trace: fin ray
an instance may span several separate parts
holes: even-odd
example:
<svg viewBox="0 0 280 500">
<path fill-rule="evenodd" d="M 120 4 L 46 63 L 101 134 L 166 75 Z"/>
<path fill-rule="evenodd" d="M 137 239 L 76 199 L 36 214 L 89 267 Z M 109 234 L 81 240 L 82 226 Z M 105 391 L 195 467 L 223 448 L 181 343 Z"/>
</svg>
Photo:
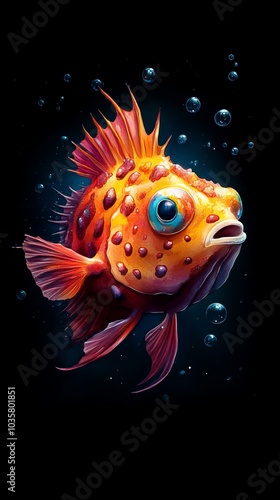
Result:
<svg viewBox="0 0 280 500">
<path fill-rule="evenodd" d="M 160 383 L 168 374 L 173 366 L 176 355 L 178 346 L 177 323 L 177 317 L 176 313 L 167 313 L 163 321 L 158 325 L 147 333 L 145 337 L 145 340 L 147 344 L 146 349 L 151 358 L 152 362 L 150 370 L 148 374 L 138 385 L 143 387 L 138 390 L 133 391 L 133 393 L 141 392 L 151 388 Z M 150 384 L 146 385 L 148 381 Z"/>
<path fill-rule="evenodd" d="M 109 101 L 112 105 L 116 113 L 115 119 L 110 121 L 100 112 L 105 121 L 106 127 L 102 128 L 92 116 L 92 119 L 97 129 L 97 133 L 94 138 L 84 129 L 85 138 L 81 141 L 80 145 L 74 144 L 75 148 L 70 159 L 76 164 L 77 168 L 76 173 L 82 176 L 89 177 L 93 179 L 102 172 L 110 172 L 117 162 L 123 161 L 126 157 L 132 159 L 150 157 L 157 155 L 163 155 L 170 138 L 161 147 L 158 143 L 160 116 L 160 112 L 158 114 L 154 128 L 150 134 L 147 134 L 144 125 L 141 112 L 136 100 L 130 88 L 128 87 L 132 103 L 132 107 L 129 111 L 122 108 L 100 87 L 100 91 Z"/>
<path fill-rule="evenodd" d="M 34 237 L 29 235 L 25 235 L 25 239 L 22 246 L 28 268 L 31 272 L 36 283 L 41 289 L 44 296 L 51 300 L 64 300 L 74 297 L 83 284 L 86 277 L 91 274 L 99 274 L 105 267 L 101 259 L 96 258 L 90 259 L 81 255 L 59 243 L 55 243 L 49 242 L 39 237 Z"/>
<path fill-rule="evenodd" d="M 108 354 L 120 344 L 129 334 L 134 328 L 143 314 L 136 309 L 134 309 L 128 318 L 114 321 L 108 324 L 106 328 L 100 332 L 95 334 L 89 339 L 84 342 L 84 355 L 76 365 L 66 368 L 56 367 L 61 370 L 66 371 L 81 367 Z"/>
</svg>

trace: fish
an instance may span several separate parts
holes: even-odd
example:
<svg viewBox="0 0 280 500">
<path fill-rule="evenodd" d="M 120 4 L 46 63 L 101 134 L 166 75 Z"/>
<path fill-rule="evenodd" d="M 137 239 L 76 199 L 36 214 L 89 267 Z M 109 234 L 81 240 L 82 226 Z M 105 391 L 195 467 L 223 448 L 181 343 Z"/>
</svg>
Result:
<svg viewBox="0 0 280 500">
<path fill-rule="evenodd" d="M 73 172 L 90 183 L 77 189 L 70 188 L 70 195 L 61 194 L 65 203 L 57 206 L 61 208 L 58 233 L 59 243 L 25 233 L 22 244 L 26 265 L 44 296 L 51 301 L 65 301 L 71 332 L 71 345 L 83 345 L 83 352 L 78 362 L 71 366 L 57 368 L 65 371 L 80 368 L 112 352 L 135 328 L 145 314 L 162 314 L 159 324 L 145 333 L 144 342 L 151 363 L 132 393 L 141 392 L 156 386 L 168 376 L 174 364 L 178 348 L 178 314 L 219 288 L 226 282 L 246 238 L 242 221 L 243 205 L 239 193 L 233 188 L 199 177 L 193 170 L 174 163 L 166 151 L 172 135 L 160 146 L 159 139 L 161 111 L 158 111 L 152 131 L 147 133 L 139 106 L 133 93 L 128 86 L 131 102 L 130 109 L 124 109 L 100 86 L 100 91 L 113 107 L 114 119 L 108 120 L 100 110 L 104 127 L 91 115 L 96 130 L 91 135 L 83 125 L 83 139 L 78 143 L 74 143 L 69 158 L 73 163 Z"/>
</svg>

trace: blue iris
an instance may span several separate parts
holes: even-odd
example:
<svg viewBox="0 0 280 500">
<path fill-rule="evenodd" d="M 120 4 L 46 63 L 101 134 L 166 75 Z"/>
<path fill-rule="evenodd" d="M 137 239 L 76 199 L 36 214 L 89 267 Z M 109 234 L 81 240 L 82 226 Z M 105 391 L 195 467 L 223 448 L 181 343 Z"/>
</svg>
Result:
<svg viewBox="0 0 280 500">
<path fill-rule="evenodd" d="M 187 224 L 185 220 L 184 215 L 178 211 L 178 207 L 175 201 L 169 198 L 164 196 L 160 193 L 156 193 L 152 199 L 150 203 L 148 212 L 151 226 L 153 227 L 153 229 L 159 233 L 167 233 L 169 234 L 176 233 L 183 229 Z"/>
</svg>

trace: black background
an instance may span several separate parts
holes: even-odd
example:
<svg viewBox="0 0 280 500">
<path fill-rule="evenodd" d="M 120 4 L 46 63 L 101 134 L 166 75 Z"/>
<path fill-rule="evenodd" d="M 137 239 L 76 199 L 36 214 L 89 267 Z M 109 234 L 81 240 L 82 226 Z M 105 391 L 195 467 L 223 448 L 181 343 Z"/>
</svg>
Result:
<svg viewBox="0 0 280 500">
<path fill-rule="evenodd" d="M 172 372 L 161 385 L 139 395 L 130 393 L 149 368 L 143 338 L 148 326 L 157 324 L 157 318 L 144 318 L 136 333 L 108 357 L 73 372 L 58 372 L 53 359 L 25 386 L 18 372 L 19 365 L 31 366 L 32 348 L 41 353 L 48 342 L 48 333 L 63 331 L 63 315 L 41 295 L 26 267 L 20 246 L 25 232 L 48 238 L 53 230 L 48 222 L 56 196 L 51 186 L 65 193 L 74 178 L 62 171 L 60 180 L 53 167 L 54 160 L 66 164 L 66 152 L 59 140 L 62 134 L 77 142 L 82 139 L 82 124 L 90 128 L 90 113 L 109 110 L 105 99 L 91 88 L 91 79 L 100 78 L 106 83 L 104 89 L 116 99 L 127 92 L 126 84 L 138 89 L 144 119 L 151 129 L 159 107 L 162 114 L 161 143 L 172 133 L 168 151 L 173 160 L 185 166 L 198 158 L 197 173 L 202 176 L 223 170 L 232 156 L 220 146 L 225 139 L 230 147 L 259 134 L 263 128 L 269 128 L 274 108 L 280 110 L 279 87 L 279 48 L 277 15 L 275 3 L 243 1 L 222 4 L 231 7 L 219 16 L 213 2 L 161 6 L 150 12 L 151 6 L 144 3 L 110 6 L 106 4 L 70 0 L 25 44 L 20 44 L 16 53 L 7 35 L 12 32 L 20 36 L 24 17 L 31 19 L 40 9 L 38 2 L 7 5 L 4 17 L 2 75 L 4 86 L 2 93 L 2 181 L 1 188 L 2 336 L 5 340 L 2 359 L 7 386 L 16 386 L 16 494 L 10 493 L 11 498 L 45 499 L 60 500 L 66 492 L 75 499 L 76 477 L 84 481 L 93 469 L 91 461 L 104 462 L 113 450 L 118 449 L 126 460 L 90 495 L 83 498 L 106 498 L 113 493 L 127 499 L 134 495 L 179 496 L 190 499 L 205 498 L 237 500 L 239 492 L 246 492 L 250 499 L 278 498 L 280 481 L 279 475 L 261 494 L 247 483 L 248 477 L 280 457 L 279 428 L 279 306 L 255 328 L 251 336 L 231 354 L 222 338 L 225 331 L 236 334 L 238 316 L 246 320 L 255 307 L 253 301 L 269 300 L 272 291 L 279 288 L 279 132 L 250 163 L 244 153 L 237 158 L 243 172 L 229 182 L 240 192 L 244 205 L 243 221 L 248 238 L 226 284 L 211 297 L 179 315 L 179 350 Z M 157 405 L 156 398 L 167 398 L 179 407 L 148 436 L 134 453 L 120 441 L 122 434 L 133 426 L 141 426 Z M 207 305 L 215 301 L 225 303 L 228 313 L 227 322 L 210 329 L 204 314 Z M 158 67 L 163 80 L 141 100 L 142 71 L 147 66 Z M 214 111 L 226 106 L 232 111 L 233 120 L 229 128 L 218 128 L 213 122 Z M 183 105 L 189 95 L 198 95 L 202 103 L 200 115 L 187 116 Z M 229 83 L 227 75 L 233 64 L 227 59 L 230 52 L 238 63 L 239 81 Z M 207 332 L 216 334 L 219 341 L 215 349 L 206 348 L 202 340 Z M 6 462 L 5 387 L 2 396 L 3 427 L 1 440 Z M 188 141 L 183 150 L 176 142 L 176 136 L 187 128 Z M 1 487 L 5 493 L 8 465 L 2 468 Z M 16 295 L 21 288 L 27 291 L 27 298 L 21 302 Z M 46 186 L 42 194 L 36 193 L 34 187 L 41 182 Z M 62 79 L 66 72 L 73 76 L 68 84 Z M 40 96 L 46 103 L 41 109 L 37 103 Z"/>
</svg>

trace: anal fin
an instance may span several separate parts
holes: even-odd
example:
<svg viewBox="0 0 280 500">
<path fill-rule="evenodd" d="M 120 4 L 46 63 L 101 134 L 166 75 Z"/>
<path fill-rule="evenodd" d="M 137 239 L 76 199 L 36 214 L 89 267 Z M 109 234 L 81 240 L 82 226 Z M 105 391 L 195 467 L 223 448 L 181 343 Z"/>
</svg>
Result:
<svg viewBox="0 0 280 500">
<path fill-rule="evenodd" d="M 143 387 L 138 390 L 132 391 L 134 394 L 151 388 L 160 383 L 169 373 L 173 365 L 177 352 L 178 345 L 177 322 L 177 317 L 176 313 L 167 313 L 163 321 L 158 325 L 147 333 L 145 337 L 147 351 L 151 358 L 152 364 L 148 374 L 138 385 Z"/>
</svg>

